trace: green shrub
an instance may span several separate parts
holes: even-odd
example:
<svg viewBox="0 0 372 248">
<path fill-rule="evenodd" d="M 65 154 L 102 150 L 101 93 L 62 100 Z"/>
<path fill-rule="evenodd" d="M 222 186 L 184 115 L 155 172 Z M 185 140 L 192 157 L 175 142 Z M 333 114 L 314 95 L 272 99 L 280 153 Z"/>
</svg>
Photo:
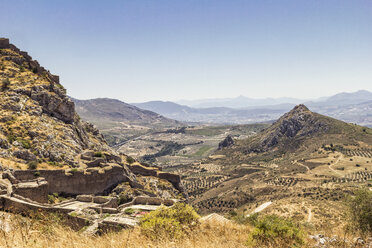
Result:
<svg viewBox="0 0 372 248">
<path fill-rule="evenodd" d="M 55 203 L 56 199 L 54 195 L 48 195 L 48 203 L 53 204 Z"/>
<path fill-rule="evenodd" d="M 135 159 L 130 156 L 126 156 L 128 157 L 126 159 L 127 163 L 131 164 L 135 162 Z"/>
<path fill-rule="evenodd" d="M 130 215 L 134 213 L 135 211 L 135 210 L 131 208 L 126 208 L 128 209 L 125 209 L 124 213 Z"/>
<path fill-rule="evenodd" d="M 7 139 L 10 144 L 12 144 L 15 140 L 16 142 L 16 137 L 12 134 L 8 134 L 10 135 L 7 135 Z"/>
<path fill-rule="evenodd" d="M 243 212 L 238 212 L 240 213 L 236 213 L 236 215 L 231 215 L 231 212 L 230 215 L 232 220 L 239 224 L 249 224 L 254 226 L 256 224 L 259 214 L 260 213 L 255 213 L 248 216 Z"/>
<path fill-rule="evenodd" d="M 268 215 L 257 219 L 255 226 L 251 233 L 249 233 L 247 244 L 251 247 L 301 247 L 304 243 L 304 236 L 303 232 L 299 226 L 293 222 L 291 220 L 274 215 Z"/>
<path fill-rule="evenodd" d="M 28 149 L 32 148 L 31 147 L 31 145 L 30 141 L 22 138 L 18 138 L 15 140 L 21 144 L 23 148 Z"/>
<path fill-rule="evenodd" d="M 27 164 L 29 170 L 33 170 L 37 169 L 38 163 L 37 161 L 32 161 Z"/>
<path fill-rule="evenodd" d="M 195 210 L 189 205 L 182 203 L 176 203 L 174 206 L 169 208 L 165 207 L 161 207 L 154 211 L 146 215 L 140 220 L 140 224 L 141 232 L 147 236 L 152 239 L 156 239 L 159 237 L 166 237 L 173 240 L 181 238 L 196 228 L 199 224 L 199 217 Z"/>
<path fill-rule="evenodd" d="M 131 201 L 133 198 L 129 197 L 128 196 L 124 194 L 120 194 L 118 200 L 118 205 L 121 205 Z"/>
<path fill-rule="evenodd" d="M 355 196 L 349 198 L 348 203 L 350 222 L 350 227 L 355 231 L 359 231 L 365 234 L 372 233 L 372 192 L 368 188 L 364 188 L 359 190 L 355 192 Z"/>
<path fill-rule="evenodd" d="M 94 157 L 103 157 L 103 156 L 102 152 L 95 152 L 94 155 Z"/>
</svg>

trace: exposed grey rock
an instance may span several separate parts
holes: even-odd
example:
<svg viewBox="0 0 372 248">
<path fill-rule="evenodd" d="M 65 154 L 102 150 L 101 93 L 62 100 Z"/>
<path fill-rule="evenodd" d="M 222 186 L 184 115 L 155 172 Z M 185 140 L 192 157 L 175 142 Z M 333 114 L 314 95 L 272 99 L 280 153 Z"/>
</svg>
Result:
<svg viewBox="0 0 372 248">
<path fill-rule="evenodd" d="M 38 102 L 42 107 L 44 112 L 63 121 L 67 123 L 73 123 L 75 115 L 76 115 L 74 107 L 74 104 L 69 98 L 65 97 L 63 98 L 59 96 L 55 95 L 52 94 L 46 91 L 42 91 L 40 92 L 32 92 L 31 97 L 34 100 Z"/>
<path fill-rule="evenodd" d="M 232 137 L 230 136 L 232 135 L 228 135 L 224 140 L 219 143 L 218 148 L 219 149 L 221 149 L 229 147 L 233 145 L 234 143 L 234 141 Z"/>
<path fill-rule="evenodd" d="M 21 150 L 17 150 L 13 152 L 13 155 L 18 158 L 21 159 L 25 160 L 26 161 L 32 161 L 36 160 L 36 156 L 27 150 L 23 149 Z"/>
<path fill-rule="evenodd" d="M 9 144 L 7 140 L 3 139 L 0 138 L 0 148 L 4 149 L 8 149 L 9 148 Z"/>
<path fill-rule="evenodd" d="M 90 162 L 89 162 L 85 164 L 89 167 L 97 167 L 101 165 L 101 162 L 102 164 L 105 160 L 102 158 L 96 158 L 96 159 Z"/>
</svg>

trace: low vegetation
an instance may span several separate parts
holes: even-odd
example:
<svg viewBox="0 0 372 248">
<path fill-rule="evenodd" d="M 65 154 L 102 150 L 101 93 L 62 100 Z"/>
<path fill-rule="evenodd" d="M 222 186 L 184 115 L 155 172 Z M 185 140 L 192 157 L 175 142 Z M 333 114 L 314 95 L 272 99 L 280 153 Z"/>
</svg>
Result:
<svg viewBox="0 0 372 248">
<path fill-rule="evenodd" d="M 28 163 L 27 166 L 29 170 L 33 170 L 37 169 L 38 165 L 38 162 L 36 161 L 32 161 Z"/>
<path fill-rule="evenodd" d="M 141 221 L 140 225 L 142 233 L 152 239 L 156 239 L 160 236 L 163 237 L 167 237 L 170 239 L 179 239 L 183 237 L 189 233 L 196 228 L 199 224 L 199 217 L 195 210 L 190 206 L 183 203 L 177 203 L 171 208 L 162 207 L 144 216 Z"/>
<path fill-rule="evenodd" d="M 255 227 L 248 235 L 248 246 L 253 247 L 300 247 L 304 244 L 305 240 L 305 236 L 299 225 L 288 219 L 283 218 L 276 215 L 268 215 L 257 219 L 258 220 L 254 221 Z"/>
<path fill-rule="evenodd" d="M 197 213 L 191 206 L 178 202 L 173 208 L 162 207 L 157 210 L 143 216 L 139 225 L 133 229 L 125 229 L 118 232 L 110 232 L 97 236 L 88 236 L 83 234 L 84 228 L 80 231 L 73 230 L 63 224 L 64 220 L 55 215 L 45 216 L 39 214 L 31 218 L 5 213 L 0 213 L 0 247 L 72 247 L 76 248 L 89 247 L 172 247 L 214 247 L 218 248 L 227 247 L 276 247 L 280 248 L 295 247 L 314 247 L 315 242 L 308 238 L 305 230 L 313 230 L 313 229 L 294 220 L 274 215 L 255 214 L 248 216 L 233 211 L 229 214 L 233 221 L 226 222 L 210 221 L 201 221 Z M 371 226 L 371 192 L 362 189 L 356 193 L 349 203 L 350 208 L 355 214 L 351 223 L 355 229 L 369 233 Z M 49 198 L 55 202 L 60 202 L 60 196 L 53 194 Z M 133 209 L 127 209 L 128 214 L 134 213 Z M 352 240 L 352 236 L 348 235 L 347 239 Z M 345 244 L 341 239 L 338 244 Z M 70 216 L 77 216 L 76 212 Z M 337 245 L 335 247 L 345 247 Z"/>
<path fill-rule="evenodd" d="M 12 248 L 19 247 L 41 247 L 58 248 L 62 247 L 69 248 L 85 248 L 89 247 L 102 248 L 114 248 L 163 247 L 168 247 L 187 248 L 191 247 L 220 248 L 230 247 L 239 248 L 246 247 L 245 243 L 250 229 L 248 226 L 231 223 L 202 223 L 195 228 L 194 231 L 189 233 L 182 238 L 176 240 L 169 236 L 158 236 L 156 241 L 143 232 L 143 227 L 138 227 L 131 229 L 124 229 L 118 232 L 108 233 L 98 236 L 87 236 L 82 233 L 83 229 L 80 231 L 75 231 L 63 225 L 61 221 L 52 216 L 48 216 L 32 219 L 7 213 L 0 213 L 0 247 Z"/>
</svg>

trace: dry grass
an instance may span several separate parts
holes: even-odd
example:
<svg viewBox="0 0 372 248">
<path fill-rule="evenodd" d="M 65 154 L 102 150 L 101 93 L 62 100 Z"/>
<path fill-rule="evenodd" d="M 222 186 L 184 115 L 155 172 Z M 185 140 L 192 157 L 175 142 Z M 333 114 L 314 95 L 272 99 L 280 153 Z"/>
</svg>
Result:
<svg viewBox="0 0 372 248">
<path fill-rule="evenodd" d="M 48 219 L 36 220 L 5 213 L 1 213 L 0 222 L 0 247 L 12 248 L 23 247 L 46 247 L 50 248 L 71 247 L 77 248 L 88 247 L 94 247 L 98 248 L 109 247 L 115 248 L 132 247 L 215 247 L 222 247 L 226 248 L 231 247 L 237 248 L 244 247 L 251 227 L 230 223 L 224 223 L 226 224 L 208 222 L 200 224 L 201 226 L 187 237 L 178 241 L 173 241 L 160 237 L 155 241 L 149 239 L 141 233 L 140 229 L 136 228 L 132 230 L 125 230 L 115 233 L 110 233 L 99 236 L 87 236 L 79 232 L 74 231 L 67 227 L 61 225 L 53 219 Z"/>
</svg>

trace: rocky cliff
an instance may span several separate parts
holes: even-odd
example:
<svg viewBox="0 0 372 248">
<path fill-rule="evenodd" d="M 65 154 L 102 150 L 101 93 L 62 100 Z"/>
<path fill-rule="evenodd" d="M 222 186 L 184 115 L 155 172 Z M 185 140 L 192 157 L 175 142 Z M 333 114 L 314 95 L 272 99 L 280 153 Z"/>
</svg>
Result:
<svg viewBox="0 0 372 248">
<path fill-rule="evenodd" d="M 96 128 L 89 123 L 81 121 L 75 110 L 74 104 L 66 95 L 66 91 L 59 82 L 59 77 L 52 74 L 41 66 L 26 53 L 19 50 L 6 39 L 0 39 L 0 137 L 1 157 L 18 163 L 34 161 L 40 164 L 61 165 L 79 166 L 76 156 L 84 150 L 89 149 L 99 152 L 109 150 L 108 146 Z"/>
</svg>

